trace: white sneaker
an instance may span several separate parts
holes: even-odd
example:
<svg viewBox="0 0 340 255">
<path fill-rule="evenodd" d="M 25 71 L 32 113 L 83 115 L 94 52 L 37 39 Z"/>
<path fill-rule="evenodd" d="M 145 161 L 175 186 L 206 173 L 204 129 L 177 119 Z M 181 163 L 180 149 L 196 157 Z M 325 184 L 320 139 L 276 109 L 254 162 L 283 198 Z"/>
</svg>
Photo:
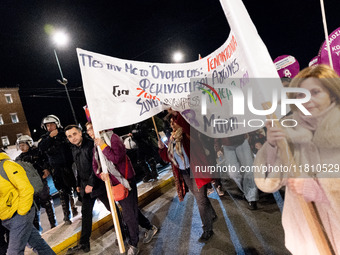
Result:
<svg viewBox="0 0 340 255">
<path fill-rule="evenodd" d="M 208 196 L 213 193 L 214 193 L 214 189 L 212 188 L 208 188 L 207 191 L 207 196 Z"/>
<path fill-rule="evenodd" d="M 153 224 L 152 228 L 145 233 L 145 237 L 143 241 L 143 243 L 147 243 L 151 242 L 151 241 L 154 236 L 158 231 L 158 228 L 154 225 Z"/>
<path fill-rule="evenodd" d="M 216 190 L 219 196 L 224 196 L 225 193 L 220 185 L 216 188 Z"/>
<path fill-rule="evenodd" d="M 139 249 L 138 248 L 131 245 L 130 244 L 128 251 L 127 250 L 127 255 L 137 255 L 139 253 Z"/>
</svg>

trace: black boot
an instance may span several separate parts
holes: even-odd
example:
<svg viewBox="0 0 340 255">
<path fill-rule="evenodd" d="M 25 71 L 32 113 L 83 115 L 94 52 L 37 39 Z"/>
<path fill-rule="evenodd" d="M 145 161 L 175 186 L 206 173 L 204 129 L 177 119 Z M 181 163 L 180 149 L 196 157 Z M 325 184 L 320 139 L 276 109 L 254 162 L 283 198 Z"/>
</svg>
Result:
<svg viewBox="0 0 340 255">
<path fill-rule="evenodd" d="M 148 182 L 153 179 L 150 172 L 146 173 L 146 174 L 143 179 L 143 182 L 146 182 L 144 183 Z"/>
<path fill-rule="evenodd" d="M 156 166 L 156 160 L 155 162 L 154 158 L 153 158 L 148 161 L 148 162 L 151 169 L 151 175 L 154 180 L 157 180 L 158 174 Z"/>
<path fill-rule="evenodd" d="M 138 160 L 137 162 L 138 166 L 142 169 L 145 175 L 143 179 L 143 182 L 149 182 L 152 178 L 151 173 L 149 169 L 149 167 L 145 161 L 142 161 Z"/>
<path fill-rule="evenodd" d="M 69 195 L 71 208 L 73 217 L 77 216 L 78 215 L 78 211 L 76 205 L 75 207 L 74 197 L 71 195 Z"/>
<path fill-rule="evenodd" d="M 61 190 L 59 190 L 60 197 L 60 201 L 62 206 L 64 217 L 64 219 L 63 219 L 66 225 L 69 225 L 73 223 L 70 220 L 70 209 L 69 198 L 69 194 L 68 194 Z"/>
<path fill-rule="evenodd" d="M 66 253 L 66 255 L 76 254 L 87 253 L 90 251 L 90 244 L 89 243 L 85 244 L 79 244 L 71 248 L 70 247 Z"/>
<path fill-rule="evenodd" d="M 46 213 L 48 217 L 49 222 L 50 222 L 51 229 L 55 227 L 56 225 L 56 220 L 54 211 L 53 206 L 53 201 L 51 200 L 45 202 L 44 207 L 46 211 Z"/>
</svg>

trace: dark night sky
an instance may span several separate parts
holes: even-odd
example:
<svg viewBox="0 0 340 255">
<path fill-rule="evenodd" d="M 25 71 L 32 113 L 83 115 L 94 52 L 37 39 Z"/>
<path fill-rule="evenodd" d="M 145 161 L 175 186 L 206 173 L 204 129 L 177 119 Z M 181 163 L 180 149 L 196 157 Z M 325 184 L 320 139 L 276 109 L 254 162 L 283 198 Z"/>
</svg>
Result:
<svg viewBox="0 0 340 255">
<path fill-rule="evenodd" d="M 48 114 L 57 114 L 64 126 L 73 122 L 72 116 L 64 88 L 56 82 L 60 75 L 53 52 L 54 46 L 49 37 L 44 31 L 44 24 L 50 24 L 57 28 L 64 28 L 71 37 L 71 43 L 64 49 L 57 49 L 64 75 L 69 81 L 68 85 L 78 121 L 85 123 L 85 117 L 82 106 L 86 104 L 82 89 L 81 77 L 75 48 L 79 48 L 115 57 L 134 60 L 167 63 L 172 62 L 171 55 L 174 51 L 180 49 L 185 52 L 185 61 L 196 61 L 199 54 L 206 56 L 222 45 L 229 35 L 229 27 L 219 0 L 185 0 L 101 1 L 78 0 L 68 1 L 24 1 L 2 0 L 0 9 L 1 57 L 0 63 L 1 69 L 0 87 L 13 87 L 19 84 L 22 101 L 31 130 L 39 129 L 41 118 Z M 307 66 L 310 60 L 317 55 L 324 38 L 319 0 L 291 0 L 281 1 L 265 0 L 261 1 L 243 0 L 245 5 L 262 39 L 266 45 L 272 58 L 286 54 L 295 56 L 302 68 Z M 332 0 L 325 0 L 325 5 L 329 34 L 340 26 L 339 14 L 340 8 L 340 1 Z"/>
</svg>

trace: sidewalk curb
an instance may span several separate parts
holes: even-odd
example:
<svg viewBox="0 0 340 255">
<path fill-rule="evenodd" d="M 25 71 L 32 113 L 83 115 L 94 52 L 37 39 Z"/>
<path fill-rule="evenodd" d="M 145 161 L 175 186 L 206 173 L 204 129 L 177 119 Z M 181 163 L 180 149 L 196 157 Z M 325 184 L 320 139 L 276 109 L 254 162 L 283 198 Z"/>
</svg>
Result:
<svg viewBox="0 0 340 255">
<path fill-rule="evenodd" d="M 174 178 L 172 177 L 168 179 L 161 182 L 156 186 L 152 189 L 147 192 L 146 192 L 138 197 L 138 204 L 139 208 L 142 208 L 148 204 L 156 198 L 163 194 L 167 191 L 173 186 L 174 186 Z"/>
<path fill-rule="evenodd" d="M 57 254 L 63 251 L 72 246 L 73 246 L 73 244 L 77 243 L 80 238 L 81 234 L 81 232 L 79 231 L 70 237 L 66 239 L 60 243 L 52 247 L 53 251 Z M 100 228 L 104 228 L 104 226 L 106 230 L 113 226 L 112 217 L 111 213 L 110 215 L 109 213 L 108 215 L 101 219 L 97 221 L 92 224 L 92 233 Z"/>
<path fill-rule="evenodd" d="M 156 186 L 151 189 L 138 197 L 138 204 L 139 208 L 142 208 L 148 204 L 155 199 L 163 194 L 174 186 L 174 179 L 175 178 L 171 177 L 166 180 L 162 181 Z M 66 251 L 66 249 L 72 246 L 77 243 L 80 238 L 81 232 L 79 231 L 70 237 L 66 239 L 58 244 L 52 247 L 53 251 L 57 254 Z M 108 215 L 101 219 L 93 223 L 92 228 L 92 232 L 99 230 L 103 230 L 105 231 L 112 227 L 113 225 L 112 215 L 108 213 Z"/>
</svg>

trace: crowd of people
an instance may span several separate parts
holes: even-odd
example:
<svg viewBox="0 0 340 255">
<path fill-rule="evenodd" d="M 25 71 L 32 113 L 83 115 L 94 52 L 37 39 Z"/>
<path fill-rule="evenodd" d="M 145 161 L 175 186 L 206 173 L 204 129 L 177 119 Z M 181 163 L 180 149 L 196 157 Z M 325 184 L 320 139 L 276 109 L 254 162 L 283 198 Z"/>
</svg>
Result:
<svg viewBox="0 0 340 255">
<path fill-rule="evenodd" d="M 54 115 L 49 115 L 42 119 L 42 128 L 46 130 L 36 148 L 31 137 L 24 135 L 18 138 L 17 147 L 22 153 L 12 162 L 3 150 L 0 154 L 0 201 L 0 217 L 2 221 L 1 236 L 7 235 L 7 254 L 22 254 L 27 243 L 40 254 L 55 254 L 40 235 L 39 212 L 41 207 L 45 208 L 51 228 L 56 226 L 53 204 L 46 179 L 50 174 L 59 193 L 64 216 L 64 225 L 72 224 L 72 217 L 78 214 L 74 201 L 75 196 L 82 202 L 82 231 L 78 245 L 68 250 L 67 254 L 85 253 L 90 251 L 90 240 L 92 224 L 92 213 L 95 201 L 99 199 L 105 206 L 107 210 L 111 210 L 104 182 L 109 180 L 112 186 L 122 184 L 128 191 L 128 195 L 118 202 L 122 210 L 115 204 L 123 237 L 128 243 L 127 255 L 139 254 L 139 226 L 145 229 L 145 237 L 142 243 L 149 243 L 159 229 L 147 219 L 138 207 L 138 197 L 134 166 L 120 137 L 111 130 L 100 131 L 100 137 L 95 137 L 91 121 L 85 124 L 86 133 L 79 125 L 68 125 L 64 130 L 58 117 Z M 284 165 L 289 163 L 282 158 L 282 148 L 278 145 L 282 140 L 287 140 L 297 165 L 339 165 L 338 157 L 340 142 L 338 133 L 335 128 L 340 120 L 339 106 L 340 102 L 340 79 L 329 66 L 320 65 L 304 69 L 290 82 L 289 86 L 302 88 L 310 91 L 311 99 L 302 105 L 313 115 L 306 116 L 294 106 L 288 116 L 300 124 L 294 127 L 274 127 L 268 124 L 265 129 L 233 137 L 212 140 L 213 146 L 209 147 L 202 134 L 193 130 L 180 113 L 169 108 L 166 120 L 170 123 L 171 133 L 166 141 L 158 140 L 158 155 L 163 161 L 171 164 L 179 201 L 182 201 L 189 190 L 196 200 L 202 223 L 203 231 L 198 241 L 207 243 L 213 235 L 213 223 L 218 217 L 208 197 L 214 184 L 219 197 L 225 195 L 223 184 L 220 178 L 212 179 L 209 173 L 192 171 L 197 165 L 202 166 L 221 164 L 232 165 L 238 169 L 242 166 Z M 317 245 L 310 231 L 298 202 L 300 195 L 305 201 L 314 203 L 321 220 L 322 225 L 334 252 L 340 255 L 340 246 L 336 239 L 340 231 L 339 211 L 340 213 L 339 179 L 324 173 L 309 172 L 302 178 L 269 172 L 254 176 L 254 172 L 233 171 L 229 173 L 228 178 L 234 181 L 242 194 L 250 210 L 256 210 L 259 197 L 259 188 L 265 192 L 274 192 L 287 185 L 282 222 L 285 233 L 285 245 L 294 254 L 316 254 Z M 129 136 L 134 138 L 139 147 L 137 161 L 145 173 L 144 182 L 158 178 L 154 150 L 146 139 L 150 136 L 142 130 L 148 130 L 148 123 L 144 122 L 136 126 Z M 30 162 L 40 175 L 43 188 L 36 194 L 19 161 Z M 293 93 L 289 98 L 303 98 L 303 93 Z M 102 170 L 103 162 L 107 167 L 107 173 Z M 0 239 L 0 248 L 6 244 Z"/>
<path fill-rule="evenodd" d="M 12 193 L 6 194 L 0 200 L 7 201 L 0 212 L 2 222 L 0 244 L 2 254 L 18 254 L 23 254 L 27 243 L 39 254 L 43 251 L 49 254 L 54 254 L 47 244 L 40 237 L 40 208 L 44 206 L 52 229 L 57 225 L 54 209 L 49 187 L 47 183 L 47 177 L 51 175 L 55 186 L 58 191 L 64 217 L 64 225 L 72 225 L 72 218 L 78 214 L 74 200 L 76 196 L 81 203 L 82 229 L 79 244 L 69 249 L 66 254 L 86 253 L 90 251 L 90 238 L 92 230 L 92 212 L 96 199 L 100 200 L 105 206 L 107 210 L 111 210 L 104 182 L 105 178 L 110 178 L 112 187 L 121 182 L 124 177 L 116 177 L 120 170 L 123 175 L 127 165 L 128 173 L 124 182 L 129 188 L 129 195 L 119 202 L 122 209 L 122 214 L 116 204 L 120 226 L 122 230 L 123 238 L 128 240 L 129 245 L 128 254 L 138 254 L 139 226 L 146 229 L 143 243 L 149 243 L 159 229 L 147 219 L 138 208 L 137 188 L 134 169 L 129 158 L 126 154 L 126 150 L 121 138 L 109 130 L 102 133 L 102 137 L 110 137 L 109 141 L 95 139 L 91 123 L 86 123 L 86 134 L 79 125 L 69 125 L 64 129 L 58 117 L 54 115 L 49 115 L 42 119 L 41 127 L 48 132 L 41 137 L 37 148 L 29 135 L 23 135 L 17 139 L 16 146 L 21 152 L 14 162 L 10 161 L 14 166 L 12 171 L 19 169 L 22 174 L 25 170 L 19 162 L 29 162 L 40 176 L 43 187 L 39 192 L 33 192 L 27 188 L 23 189 L 19 184 L 25 184 L 20 180 L 8 178 L 9 185 L 18 192 L 12 202 Z M 29 211 L 31 217 L 26 219 L 26 232 L 22 232 L 24 236 L 19 245 L 14 235 L 19 235 L 8 222 L 12 222 L 16 214 L 28 216 Z M 107 164 L 113 172 L 109 172 L 109 177 L 102 174 L 96 144 L 102 148 L 107 160 Z M 0 160 L 3 168 L 6 174 L 11 176 L 6 162 L 9 158 L 2 149 Z M 14 210 L 13 202 L 17 205 L 25 206 L 24 211 Z M 151 168 L 154 178 L 156 178 L 156 165 Z M 36 238 L 38 234 L 40 239 L 30 241 L 30 234 Z M 32 199 L 27 201 L 20 198 L 32 195 Z M 25 181 L 31 182 L 31 190 L 34 185 L 27 176 Z M 11 206 L 11 211 L 6 210 L 7 206 Z M 6 188 L 6 192 L 12 191 Z M 34 230 L 30 227 L 34 226 Z"/>
</svg>

